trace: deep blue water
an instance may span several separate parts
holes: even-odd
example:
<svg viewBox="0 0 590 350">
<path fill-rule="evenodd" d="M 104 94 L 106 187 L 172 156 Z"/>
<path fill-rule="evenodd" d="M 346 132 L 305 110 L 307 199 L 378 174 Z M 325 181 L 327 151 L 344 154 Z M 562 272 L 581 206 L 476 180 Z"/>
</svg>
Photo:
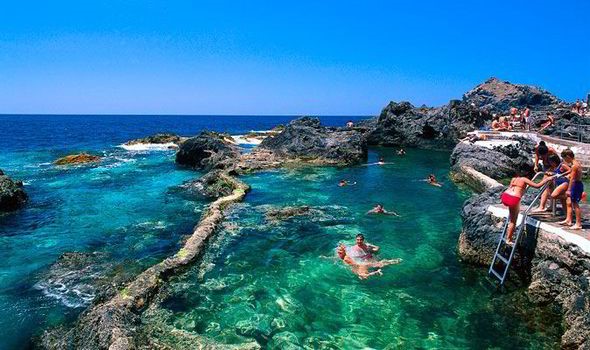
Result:
<svg viewBox="0 0 590 350">
<path fill-rule="evenodd" d="M 123 268 L 139 272 L 177 249 L 182 236 L 188 234 L 199 218 L 201 210 L 206 203 L 205 199 L 188 197 L 176 188 L 186 180 L 200 176 L 197 172 L 175 167 L 173 151 L 129 152 L 117 146 L 127 141 L 159 132 L 171 132 L 186 136 L 194 135 L 205 129 L 238 134 L 254 130 L 266 130 L 295 118 L 287 116 L 76 116 L 41 115 L 0 115 L 0 168 L 13 178 L 23 180 L 31 200 L 23 210 L 0 216 L 0 305 L 0 349 L 22 348 L 27 345 L 31 336 L 47 326 L 58 324 L 77 315 L 94 295 L 92 289 L 66 276 L 53 277 L 49 282 L 45 276 L 49 268 L 63 252 L 98 252 L 102 254 L 99 261 L 110 269 Z M 85 151 L 103 156 L 103 161 L 96 166 L 58 167 L 51 164 L 60 156 Z M 343 125 L 350 117 L 321 117 L 326 125 Z M 102 277 L 100 271 L 84 271 L 89 280 Z"/>
</svg>

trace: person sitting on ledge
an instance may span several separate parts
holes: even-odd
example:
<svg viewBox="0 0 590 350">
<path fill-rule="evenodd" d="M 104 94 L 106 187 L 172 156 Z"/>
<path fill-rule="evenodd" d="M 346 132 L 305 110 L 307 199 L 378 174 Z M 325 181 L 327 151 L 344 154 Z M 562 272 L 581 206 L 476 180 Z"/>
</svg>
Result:
<svg viewBox="0 0 590 350">
<path fill-rule="evenodd" d="M 553 180 L 554 176 L 548 177 L 537 183 L 535 183 L 529 179 L 531 171 L 529 164 L 521 164 L 516 176 L 511 181 L 508 189 L 501 194 L 501 201 L 509 210 L 508 222 L 505 239 L 507 244 L 514 244 L 513 237 L 520 209 L 520 201 L 526 190 L 527 186 L 538 188 L 542 187 L 546 183 Z"/>
<path fill-rule="evenodd" d="M 536 173 L 541 169 L 539 165 L 539 161 L 542 161 L 543 167 L 544 168 L 549 166 L 548 157 L 553 154 L 557 156 L 557 152 L 552 147 L 548 147 L 544 141 L 540 141 L 538 145 L 535 147 L 534 170 Z"/>
<path fill-rule="evenodd" d="M 339 258 L 346 264 L 351 266 L 354 273 L 361 279 L 366 279 L 371 276 L 376 275 L 383 275 L 381 268 L 385 266 L 395 264 L 399 264 L 403 259 L 392 259 L 370 262 L 363 263 L 359 263 L 347 255 L 346 248 L 345 244 L 340 244 L 337 249 L 337 253 Z M 369 268 L 376 268 L 378 269 L 369 273 Z"/>
<path fill-rule="evenodd" d="M 376 204 L 376 205 L 373 209 L 369 210 L 366 214 L 378 214 L 389 215 L 398 216 L 400 215 L 393 211 L 389 211 L 385 210 L 382 204 Z"/>
<path fill-rule="evenodd" d="M 547 211 L 546 204 L 549 197 L 555 200 L 559 198 L 562 202 L 562 207 L 565 211 L 567 207 L 565 193 L 567 189 L 568 178 L 565 175 L 569 174 L 570 169 L 568 165 L 561 161 L 558 155 L 553 154 L 548 157 L 549 168 L 544 176 L 560 175 L 555 178 L 553 186 L 548 186 L 541 197 L 539 205 L 532 213 L 542 213 Z"/>
<path fill-rule="evenodd" d="M 500 117 L 495 114 L 493 116 L 492 124 L 491 122 L 491 127 L 492 131 L 500 131 L 501 128 Z"/>
<path fill-rule="evenodd" d="M 352 128 L 354 125 L 354 123 L 353 122 L 349 120 L 346 124 L 347 129 L 348 128 Z"/>
<path fill-rule="evenodd" d="M 541 123 L 540 127 L 538 131 L 539 132 L 541 132 L 555 124 L 555 119 L 554 115 L 550 112 L 547 112 L 547 114 L 546 119 L 542 120 Z"/>
</svg>

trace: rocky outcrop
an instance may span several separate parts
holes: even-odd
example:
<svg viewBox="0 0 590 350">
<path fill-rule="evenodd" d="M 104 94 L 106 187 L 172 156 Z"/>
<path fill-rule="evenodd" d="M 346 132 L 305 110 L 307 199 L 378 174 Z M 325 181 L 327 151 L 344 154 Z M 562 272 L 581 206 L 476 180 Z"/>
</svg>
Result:
<svg viewBox="0 0 590 350">
<path fill-rule="evenodd" d="M 154 135 L 153 135 L 142 138 L 137 139 L 126 142 L 125 145 L 146 144 L 165 144 L 172 143 L 178 145 L 182 143 L 186 138 L 180 136 L 175 134 L 167 133 L 159 133 Z"/>
<path fill-rule="evenodd" d="M 522 108 L 529 106 L 532 111 L 545 111 L 565 107 L 565 103 L 550 93 L 538 87 L 527 85 L 513 84 L 507 81 L 502 81 L 496 78 L 491 78 L 466 93 L 463 97 L 463 101 L 473 105 L 477 108 L 496 113 L 507 113 L 510 107 Z"/>
<path fill-rule="evenodd" d="M 234 189 L 233 180 L 229 179 L 223 170 L 212 170 L 198 179 L 189 181 L 180 186 L 181 188 L 191 193 L 195 193 L 206 197 L 217 198 L 230 195 Z"/>
<path fill-rule="evenodd" d="M 367 154 L 367 148 L 366 143 L 359 131 L 347 129 L 329 128 L 322 126 L 318 118 L 304 117 L 291 122 L 276 136 L 264 139 L 258 148 L 272 152 L 275 156 L 291 160 L 298 160 L 306 162 L 330 165 L 345 165 L 358 163 L 365 159 Z"/>
<path fill-rule="evenodd" d="M 58 159 L 53 163 L 56 165 L 73 165 L 99 162 L 101 159 L 101 157 L 84 153 L 69 155 Z"/>
<path fill-rule="evenodd" d="M 567 329 L 561 340 L 561 346 L 565 349 L 590 349 L 590 255 L 582 250 L 577 246 L 566 242 L 555 235 L 541 230 L 537 240 L 536 253 L 532 263 L 532 280 L 527 292 L 530 299 L 537 304 L 547 306 L 557 306 L 561 311 Z"/>
<path fill-rule="evenodd" d="M 234 164 L 239 157 L 239 152 L 237 147 L 233 144 L 228 136 L 213 132 L 203 132 L 199 135 L 188 139 L 182 143 L 176 154 L 176 163 L 182 165 L 189 166 L 198 169 L 206 170 L 215 169 L 223 169 L 228 168 Z"/>
<path fill-rule="evenodd" d="M 28 198 L 28 196 L 24 190 L 24 187 L 22 181 L 15 181 L 10 178 L 4 174 L 2 170 L 0 170 L 0 212 L 5 212 L 17 210 L 25 204 Z"/>
<path fill-rule="evenodd" d="M 531 154 L 534 154 L 534 146 L 529 140 L 520 140 L 517 145 L 513 145 L 494 147 L 493 149 L 477 145 L 479 144 L 461 143 L 457 144 L 452 153 L 450 158 L 451 170 L 451 176 L 457 180 L 461 172 L 461 167 L 466 166 L 474 169 L 494 179 L 502 179 L 511 177 L 515 175 L 515 171 L 520 168 L 522 164 L 529 164 L 531 168 L 533 167 Z"/>
<path fill-rule="evenodd" d="M 39 341 L 39 345 L 47 349 L 135 349 L 138 345 L 137 340 L 140 323 L 139 314 L 148 307 L 155 294 L 163 284 L 172 276 L 195 261 L 202 252 L 206 242 L 215 231 L 224 218 L 224 208 L 233 203 L 241 201 L 249 190 L 249 186 L 236 179 L 224 174 L 226 181 L 231 181 L 234 190 L 230 195 L 222 197 L 211 203 L 192 233 L 183 246 L 176 254 L 153 266 L 143 272 L 121 290 L 111 299 L 98 303 L 85 311 L 70 329 L 59 328 L 46 331 Z"/>
<path fill-rule="evenodd" d="M 309 215 L 312 209 L 308 206 L 299 206 L 295 207 L 289 206 L 288 207 L 278 208 L 272 208 L 267 211 L 265 216 L 267 221 L 279 221 L 288 219 L 297 216 Z"/>
</svg>

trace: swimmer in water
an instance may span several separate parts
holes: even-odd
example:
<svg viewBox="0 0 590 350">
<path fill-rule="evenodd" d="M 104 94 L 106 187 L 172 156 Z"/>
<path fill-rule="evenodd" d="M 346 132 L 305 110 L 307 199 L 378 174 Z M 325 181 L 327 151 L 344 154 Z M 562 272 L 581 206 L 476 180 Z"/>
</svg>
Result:
<svg viewBox="0 0 590 350">
<path fill-rule="evenodd" d="M 434 174 L 430 174 L 427 179 L 426 181 L 430 184 L 434 186 L 440 187 L 442 186 L 437 180 Z"/>
<path fill-rule="evenodd" d="M 385 163 L 384 158 L 382 157 L 380 157 L 378 162 L 376 163 L 379 165 L 384 165 Z"/>
<path fill-rule="evenodd" d="M 382 204 L 376 204 L 376 205 L 373 209 L 369 210 L 366 214 L 378 214 L 389 215 L 398 216 L 400 215 L 393 211 L 389 211 L 385 210 Z"/>
<path fill-rule="evenodd" d="M 398 264 L 403 260 L 399 259 L 392 259 L 379 261 L 375 262 L 359 263 L 346 254 L 346 245 L 340 244 L 337 250 L 338 257 L 346 264 L 351 266 L 354 273 L 361 279 L 366 279 L 371 276 L 376 275 L 383 275 L 381 268 L 385 266 L 394 264 Z M 369 268 L 377 268 L 377 270 L 369 272 Z"/>
<path fill-rule="evenodd" d="M 354 185 L 356 185 L 356 182 L 352 182 L 352 183 L 346 180 L 340 180 L 338 184 L 339 187 L 349 186 Z"/>
<path fill-rule="evenodd" d="M 356 234 L 356 245 L 351 248 L 351 250 L 354 254 L 355 258 L 366 260 L 372 260 L 374 259 L 373 255 L 379 251 L 379 247 L 365 242 L 365 238 L 363 234 Z"/>
<path fill-rule="evenodd" d="M 402 148 L 398 150 L 397 153 L 398 156 L 404 156 L 406 153 L 406 151 Z"/>
</svg>

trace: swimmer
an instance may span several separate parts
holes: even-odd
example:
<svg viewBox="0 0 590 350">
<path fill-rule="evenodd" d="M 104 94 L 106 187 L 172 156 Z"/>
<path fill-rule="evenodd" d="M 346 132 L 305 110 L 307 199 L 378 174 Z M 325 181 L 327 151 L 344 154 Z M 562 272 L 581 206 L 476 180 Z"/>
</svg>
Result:
<svg viewBox="0 0 590 350">
<path fill-rule="evenodd" d="M 442 184 L 439 183 L 436 178 L 434 174 L 430 174 L 426 180 L 430 185 L 436 186 L 438 187 L 442 187 Z"/>
<path fill-rule="evenodd" d="M 351 266 L 354 273 L 361 279 L 366 279 L 371 276 L 376 275 L 383 275 L 381 268 L 385 266 L 395 264 L 399 264 L 403 259 L 391 259 L 374 262 L 364 263 L 359 263 L 355 262 L 352 258 L 347 255 L 346 250 L 346 245 L 340 244 L 337 249 L 337 253 L 339 258 L 346 264 Z M 377 270 L 369 272 L 370 267 L 377 268 Z"/>
<path fill-rule="evenodd" d="M 406 153 L 406 151 L 402 148 L 398 150 L 397 153 L 398 156 L 404 156 Z"/>
<path fill-rule="evenodd" d="M 374 259 L 373 254 L 379 252 L 379 247 L 365 242 L 365 238 L 363 234 L 356 234 L 356 245 L 351 248 L 354 253 L 355 258 L 358 258 L 364 260 L 370 260 Z"/>
<path fill-rule="evenodd" d="M 382 157 L 380 157 L 378 162 L 376 163 L 379 165 L 384 165 L 385 163 L 384 158 Z"/>
<path fill-rule="evenodd" d="M 376 205 L 373 209 L 369 210 L 366 214 L 377 214 L 390 215 L 397 216 L 399 217 L 400 215 L 393 211 L 389 211 L 385 210 L 382 204 L 376 204 Z"/>
<path fill-rule="evenodd" d="M 346 180 L 340 180 L 338 184 L 339 187 L 349 186 L 354 185 L 356 185 L 356 182 L 352 182 L 352 183 Z"/>
</svg>

